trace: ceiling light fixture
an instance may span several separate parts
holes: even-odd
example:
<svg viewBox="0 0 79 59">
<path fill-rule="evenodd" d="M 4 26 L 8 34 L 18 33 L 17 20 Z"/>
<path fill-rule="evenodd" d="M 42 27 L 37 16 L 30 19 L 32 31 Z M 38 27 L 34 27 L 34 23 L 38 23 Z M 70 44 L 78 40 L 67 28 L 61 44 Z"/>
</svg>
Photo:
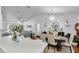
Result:
<svg viewBox="0 0 79 59">
<path fill-rule="evenodd" d="M 23 23 L 19 21 L 18 24 L 22 24 Z"/>
<path fill-rule="evenodd" d="M 54 16 L 50 16 L 49 19 L 50 20 L 54 20 L 56 18 Z"/>
</svg>

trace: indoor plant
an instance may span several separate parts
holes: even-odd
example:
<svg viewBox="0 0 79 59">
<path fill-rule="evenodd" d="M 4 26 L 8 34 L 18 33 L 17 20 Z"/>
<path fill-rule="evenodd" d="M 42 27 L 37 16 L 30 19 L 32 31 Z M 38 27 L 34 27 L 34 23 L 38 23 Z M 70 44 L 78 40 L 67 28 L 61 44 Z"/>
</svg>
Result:
<svg viewBox="0 0 79 59">
<path fill-rule="evenodd" d="M 15 28 L 13 28 L 13 33 L 12 31 L 13 39 L 14 40 L 16 41 L 17 40 L 17 36 L 20 35 L 21 31 L 20 25 L 15 25 Z"/>
<path fill-rule="evenodd" d="M 76 43 L 76 46 L 79 47 L 79 36 L 76 35 L 75 37 L 74 35 L 73 42 Z"/>
</svg>

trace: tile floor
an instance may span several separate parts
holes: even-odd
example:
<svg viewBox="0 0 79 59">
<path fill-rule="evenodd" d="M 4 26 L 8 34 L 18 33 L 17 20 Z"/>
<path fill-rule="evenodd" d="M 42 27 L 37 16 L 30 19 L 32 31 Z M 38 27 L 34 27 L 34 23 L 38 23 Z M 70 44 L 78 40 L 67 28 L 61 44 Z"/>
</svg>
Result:
<svg viewBox="0 0 79 59">
<path fill-rule="evenodd" d="M 0 53 L 4 53 L 3 49 L 1 47 L 0 49 Z"/>
<path fill-rule="evenodd" d="M 63 51 L 57 51 L 57 49 L 53 47 L 49 47 L 49 51 L 48 48 L 47 46 L 44 50 L 44 53 L 70 53 L 70 48 L 68 47 L 64 47 L 63 45 L 62 50 Z"/>
</svg>

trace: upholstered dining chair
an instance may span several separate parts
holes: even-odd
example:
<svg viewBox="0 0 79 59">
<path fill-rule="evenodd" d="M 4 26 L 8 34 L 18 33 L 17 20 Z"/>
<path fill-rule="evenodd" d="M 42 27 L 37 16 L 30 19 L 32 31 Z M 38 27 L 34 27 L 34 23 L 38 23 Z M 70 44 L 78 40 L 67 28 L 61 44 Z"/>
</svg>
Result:
<svg viewBox="0 0 79 59">
<path fill-rule="evenodd" d="M 70 41 L 71 34 L 69 33 L 68 33 L 64 36 L 66 37 L 68 42 Z"/>
<path fill-rule="evenodd" d="M 55 36 L 52 35 L 54 34 L 48 34 L 48 37 L 46 37 L 46 40 L 48 44 L 48 51 L 50 47 L 53 47 L 54 48 L 54 52 L 55 54 L 55 50 L 57 43 L 55 41 Z"/>
</svg>

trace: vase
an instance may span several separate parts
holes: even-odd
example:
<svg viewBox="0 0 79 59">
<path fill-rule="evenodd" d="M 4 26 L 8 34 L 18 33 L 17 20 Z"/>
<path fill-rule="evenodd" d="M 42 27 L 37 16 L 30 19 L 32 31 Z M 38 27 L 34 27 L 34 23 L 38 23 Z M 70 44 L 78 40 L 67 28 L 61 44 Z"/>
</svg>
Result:
<svg viewBox="0 0 79 59">
<path fill-rule="evenodd" d="M 21 42 L 23 38 L 23 36 L 17 36 L 16 41 L 17 42 Z"/>
<path fill-rule="evenodd" d="M 79 44 L 74 42 L 72 44 L 73 46 L 77 46 Z"/>
</svg>

